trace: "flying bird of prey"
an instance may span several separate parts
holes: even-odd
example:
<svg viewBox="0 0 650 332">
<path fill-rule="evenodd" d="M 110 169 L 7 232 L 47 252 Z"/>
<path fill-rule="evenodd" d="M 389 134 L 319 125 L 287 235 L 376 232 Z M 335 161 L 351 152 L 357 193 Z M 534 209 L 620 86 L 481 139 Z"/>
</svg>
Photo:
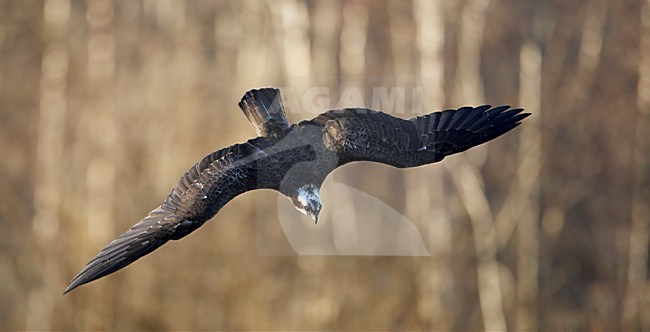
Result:
<svg viewBox="0 0 650 332">
<path fill-rule="evenodd" d="M 350 108 L 325 112 L 314 118 L 290 126 L 287 121 L 279 90 L 271 88 L 248 91 L 238 104 L 252 125 L 258 136 L 243 143 L 233 145 L 209 154 L 185 173 L 160 207 L 153 210 L 142 220 L 107 245 L 73 279 L 65 292 L 119 270 L 171 240 L 178 240 L 192 232 L 209 220 L 227 203 L 238 195 L 254 189 L 275 189 L 289 199 L 297 209 L 317 222 L 321 206 L 319 190 L 327 175 L 340 166 L 355 161 L 373 161 L 401 168 L 413 167 L 435 163 L 450 155 L 461 152 L 495 138 L 518 126 L 529 114 L 518 108 L 511 109 L 507 106 L 492 107 L 488 105 L 441 111 L 408 119 L 397 118 L 381 112 L 362 108 Z"/>
</svg>

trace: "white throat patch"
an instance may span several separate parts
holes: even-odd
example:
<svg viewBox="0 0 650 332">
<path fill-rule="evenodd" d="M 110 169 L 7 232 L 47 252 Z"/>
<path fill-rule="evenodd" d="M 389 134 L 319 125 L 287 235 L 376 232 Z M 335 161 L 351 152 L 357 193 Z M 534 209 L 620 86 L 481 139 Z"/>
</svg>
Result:
<svg viewBox="0 0 650 332">
<path fill-rule="evenodd" d="M 297 193 L 297 199 L 303 206 L 307 206 L 311 202 L 316 201 L 320 202 L 320 196 L 318 188 L 312 184 L 308 184 L 298 188 Z"/>
</svg>

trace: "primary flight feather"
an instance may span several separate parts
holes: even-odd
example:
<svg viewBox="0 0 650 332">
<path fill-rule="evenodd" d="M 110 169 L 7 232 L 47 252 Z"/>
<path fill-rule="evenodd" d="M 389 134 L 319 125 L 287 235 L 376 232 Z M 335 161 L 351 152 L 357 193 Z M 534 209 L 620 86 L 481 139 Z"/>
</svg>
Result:
<svg viewBox="0 0 650 332">
<path fill-rule="evenodd" d="M 239 194 L 256 189 L 275 189 L 291 200 L 296 209 L 309 216 L 316 222 L 321 208 L 319 189 L 327 175 L 340 166 L 353 161 L 374 161 L 400 168 L 415 167 L 440 161 L 446 156 L 460 152 L 493 139 L 516 127 L 530 113 L 522 113 L 523 109 L 506 106 L 492 107 L 488 105 L 441 111 L 409 119 L 400 119 L 384 113 L 364 108 L 352 108 L 328 111 L 314 118 L 290 126 L 287 121 L 279 90 L 271 88 L 247 91 L 239 105 L 259 137 L 217 151 L 207 156 L 187 171 L 162 204 L 143 219 L 103 248 L 73 279 L 65 292 L 119 270 L 171 240 L 177 240 L 189 234 L 210 219 L 228 202 Z"/>
</svg>

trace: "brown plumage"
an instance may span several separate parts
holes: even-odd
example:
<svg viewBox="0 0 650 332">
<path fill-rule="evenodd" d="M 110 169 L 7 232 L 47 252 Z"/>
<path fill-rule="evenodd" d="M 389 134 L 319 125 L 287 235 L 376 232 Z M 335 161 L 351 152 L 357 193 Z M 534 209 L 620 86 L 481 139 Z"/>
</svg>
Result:
<svg viewBox="0 0 650 332">
<path fill-rule="evenodd" d="M 519 125 L 521 120 L 530 115 L 519 108 L 511 109 L 507 106 L 492 107 L 487 105 L 442 111 L 405 120 L 372 110 L 359 108 L 329 111 L 309 120 L 290 126 L 287 122 L 279 91 L 275 89 L 268 88 L 248 91 L 238 104 L 253 126 L 259 137 L 217 151 L 207 156 L 186 172 L 161 206 L 101 250 L 72 281 L 65 292 L 119 270 L 171 240 L 177 240 L 192 232 L 214 216 L 227 202 L 244 192 L 256 189 L 275 189 L 290 199 L 298 210 L 317 220 L 321 206 L 319 190 L 326 176 L 339 166 L 354 161 L 374 161 L 401 168 L 421 166 L 439 161 L 449 155 L 461 152 L 497 137 Z"/>
</svg>

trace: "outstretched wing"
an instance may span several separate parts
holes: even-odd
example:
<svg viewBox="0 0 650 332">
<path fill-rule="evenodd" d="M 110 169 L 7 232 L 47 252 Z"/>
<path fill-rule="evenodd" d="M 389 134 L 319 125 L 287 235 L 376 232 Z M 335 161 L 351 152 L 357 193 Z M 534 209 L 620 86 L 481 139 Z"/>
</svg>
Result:
<svg viewBox="0 0 650 332">
<path fill-rule="evenodd" d="M 492 107 L 487 105 L 476 107 L 464 107 L 454 110 L 440 111 L 406 120 L 394 117 L 384 113 L 367 109 L 345 109 L 326 112 L 311 120 L 323 127 L 325 145 L 336 152 L 339 158 L 339 165 L 354 161 L 374 161 L 402 168 L 419 166 L 439 161 L 449 155 L 464 151 L 474 146 L 484 143 L 505 133 L 519 125 L 521 120 L 530 115 L 519 108 L 511 109 L 507 106 Z"/>
<path fill-rule="evenodd" d="M 244 143 L 231 146 L 208 155 L 186 172 L 161 206 L 153 211 L 146 217 L 103 248 L 98 255 L 89 262 L 82 271 L 73 278 L 65 293 L 79 286 L 117 271 L 156 249 L 170 240 L 177 240 L 189 234 L 215 215 L 227 202 L 243 192 L 263 188 L 275 189 L 283 171 L 290 168 L 286 163 L 292 163 L 310 153 L 304 151 L 308 146 L 300 146 L 273 153 L 263 151 L 273 143 L 264 138 L 257 138 Z"/>
<path fill-rule="evenodd" d="M 143 256 L 151 252 L 171 239 L 171 236 L 181 222 L 174 214 L 166 210 L 161 206 L 153 211 L 141 221 L 131 227 L 128 231 L 124 233 L 104 247 L 97 256 L 87 263 L 83 270 L 76 275 L 64 292 L 65 294 L 79 286 L 114 272 L 128 265 Z"/>
</svg>

